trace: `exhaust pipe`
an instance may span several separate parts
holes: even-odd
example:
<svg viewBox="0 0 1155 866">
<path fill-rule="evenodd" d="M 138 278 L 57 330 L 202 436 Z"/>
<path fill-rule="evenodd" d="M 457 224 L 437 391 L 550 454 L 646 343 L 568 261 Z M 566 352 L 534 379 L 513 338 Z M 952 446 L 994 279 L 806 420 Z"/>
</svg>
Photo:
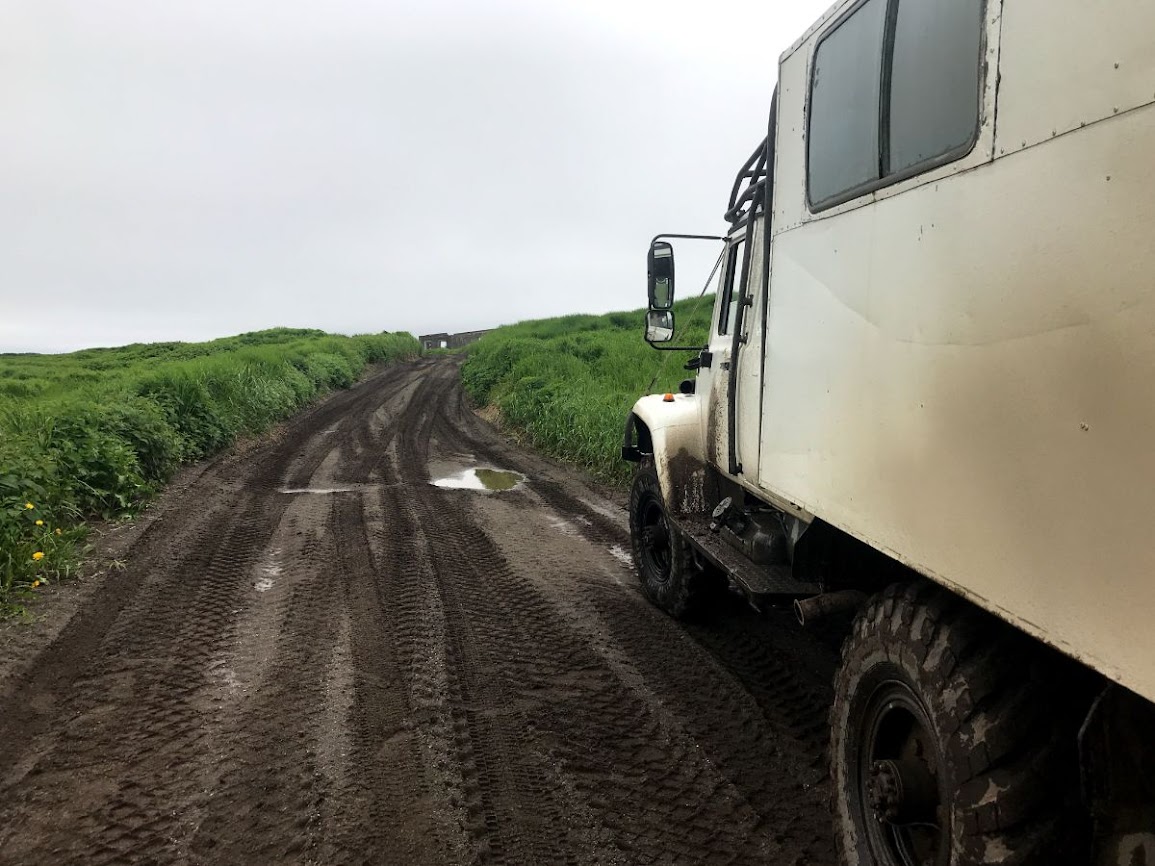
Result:
<svg viewBox="0 0 1155 866">
<path fill-rule="evenodd" d="M 840 613 L 854 610 L 866 601 L 868 597 L 865 592 L 854 590 L 843 590 L 834 592 L 824 593 L 804 599 L 795 599 L 793 606 L 796 617 L 800 625 L 805 626 L 816 620 L 833 613 Z"/>
</svg>

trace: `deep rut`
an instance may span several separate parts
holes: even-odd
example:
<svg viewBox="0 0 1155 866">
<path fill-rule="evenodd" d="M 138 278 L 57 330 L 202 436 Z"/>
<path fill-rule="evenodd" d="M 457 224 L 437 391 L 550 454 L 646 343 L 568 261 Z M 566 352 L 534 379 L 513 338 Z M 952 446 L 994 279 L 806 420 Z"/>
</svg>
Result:
<svg viewBox="0 0 1155 866">
<path fill-rule="evenodd" d="M 33 662 L 0 678 L 0 863 L 365 863 L 434 864 L 831 863 L 832 857 L 822 755 L 834 649 L 798 633 L 788 618 L 723 605 L 709 623 L 685 628 L 644 602 L 623 555 L 628 543 L 623 511 L 575 474 L 510 445 L 468 409 L 452 358 L 391 367 L 297 418 L 267 443 L 211 462 L 184 490 L 170 494 L 128 552 L 124 571 L 111 574 Z M 429 473 L 475 466 L 517 470 L 528 482 L 500 494 L 435 487 Z"/>
</svg>

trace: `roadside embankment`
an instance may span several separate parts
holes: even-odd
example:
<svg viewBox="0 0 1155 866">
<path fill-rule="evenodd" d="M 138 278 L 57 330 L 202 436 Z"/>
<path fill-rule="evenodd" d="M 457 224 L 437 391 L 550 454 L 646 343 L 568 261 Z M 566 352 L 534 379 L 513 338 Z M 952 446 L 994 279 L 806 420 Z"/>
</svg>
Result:
<svg viewBox="0 0 1155 866">
<path fill-rule="evenodd" d="M 131 514 L 161 488 L 180 464 L 202 459 L 291 415 L 322 393 L 351 386 L 368 366 L 419 354 L 417 339 L 403 332 L 344 337 L 315 330 L 273 329 L 202 343 L 152 343 L 109 349 L 90 349 L 63 355 L 0 355 L 0 615 L 20 610 L 20 602 L 45 582 L 69 575 L 77 566 L 87 520 Z"/>
<path fill-rule="evenodd" d="M 623 482 L 630 470 L 619 458 L 623 425 L 629 409 L 641 394 L 676 390 L 679 381 L 687 376 L 682 366 L 692 353 L 654 350 L 643 339 L 644 310 L 600 315 L 575 315 L 523 322 L 495 329 L 468 348 L 462 374 L 466 391 L 480 407 L 497 407 L 503 427 L 544 452 L 581 466 L 607 482 Z M 699 345 L 704 341 L 713 301 L 712 295 L 680 302 L 674 307 L 679 325 L 675 345 Z"/>
</svg>

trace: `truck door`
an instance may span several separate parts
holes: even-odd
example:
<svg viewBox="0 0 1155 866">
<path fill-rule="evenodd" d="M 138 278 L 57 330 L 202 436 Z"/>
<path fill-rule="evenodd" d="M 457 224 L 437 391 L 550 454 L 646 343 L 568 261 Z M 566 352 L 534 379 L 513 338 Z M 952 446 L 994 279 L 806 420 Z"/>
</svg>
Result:
<svg viewBox="0 0 1155 866">
<path fill-rule="evenodd" d="M 750 241 L 749 262 L 733 294 L 731 316 L 736 316 L 733 328 L 739 331 L 732 345 L 734 354 L 731 360 L 733 382 L 729 392 L 729 399 L 732 404 L 728 421 L 732 428 L 729 432 L 730 468 L 736 468 L 735 475 L 753 483 L 757 482 L 760 451 L 762 413 L 761 409 L 762 351 L 764 338 L 763 309 L 766 299 L 762 289 L 764 251 L 763 246 L 764 219 L 757 218 L 748 234 Z"/>
<path fill-rule="evenodd" d="M 729 399 L 731 360 L 734 330 L 741 298 L 742 270 L 745 254 L 745 232 L 729 238 L 719 282 L 708 346 L 709 366 L 703 365 L 699 371 L 697 388 L 706 398 L 703 408 L 707 458 L 714 467 L 727 474 L 730 461 L 729 440 Z"/>
</svg>

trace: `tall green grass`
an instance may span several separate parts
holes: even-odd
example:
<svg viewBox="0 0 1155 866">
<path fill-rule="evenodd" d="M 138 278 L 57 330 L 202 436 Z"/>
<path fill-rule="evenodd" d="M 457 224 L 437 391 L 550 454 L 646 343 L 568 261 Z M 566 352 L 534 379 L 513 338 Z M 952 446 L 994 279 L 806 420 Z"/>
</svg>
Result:
<svg viewBox="0 0 1155 866">
<path fill-rule="evenodd" d="M 407 333 L 388 333 L 343 337 L 315 330 L 273 329 L 202 343 L 152 343 L 113 349 L 91 349 L 64 355 L 0 355 L 0 612 L 18 608 L 21 599 L 44 582 L 67 575 L 75 569 L 87 519 L 131 514 L 149 499 L 181 464 L 215 453 L 243 435 L 256 433 L 292 414 L 323 392 L 352 385 L 367 365 L 419 355 L 419 342 Z"/>
<path fill-rule="evenodd" d="M 677 390 L 677 383 L 689 375 L 682 367 L 693 353 L 656 351 L 643 341 L 644 310 L 596 315 L 575 315 L 525 322 L 498 328 L 470 346 L 462 372 L 464 386 L 478 404 L 497 406 L 505 423 L 547 453 L 581 465 L 606 481 L 623 482 L 629 475 L 629 467 L 620 460 L 623 425 L 630 407 L 642 394 Z M 676 345 L 700 345 L 706 340 L 713 295 L 678 302 Z"/>
</svg>

